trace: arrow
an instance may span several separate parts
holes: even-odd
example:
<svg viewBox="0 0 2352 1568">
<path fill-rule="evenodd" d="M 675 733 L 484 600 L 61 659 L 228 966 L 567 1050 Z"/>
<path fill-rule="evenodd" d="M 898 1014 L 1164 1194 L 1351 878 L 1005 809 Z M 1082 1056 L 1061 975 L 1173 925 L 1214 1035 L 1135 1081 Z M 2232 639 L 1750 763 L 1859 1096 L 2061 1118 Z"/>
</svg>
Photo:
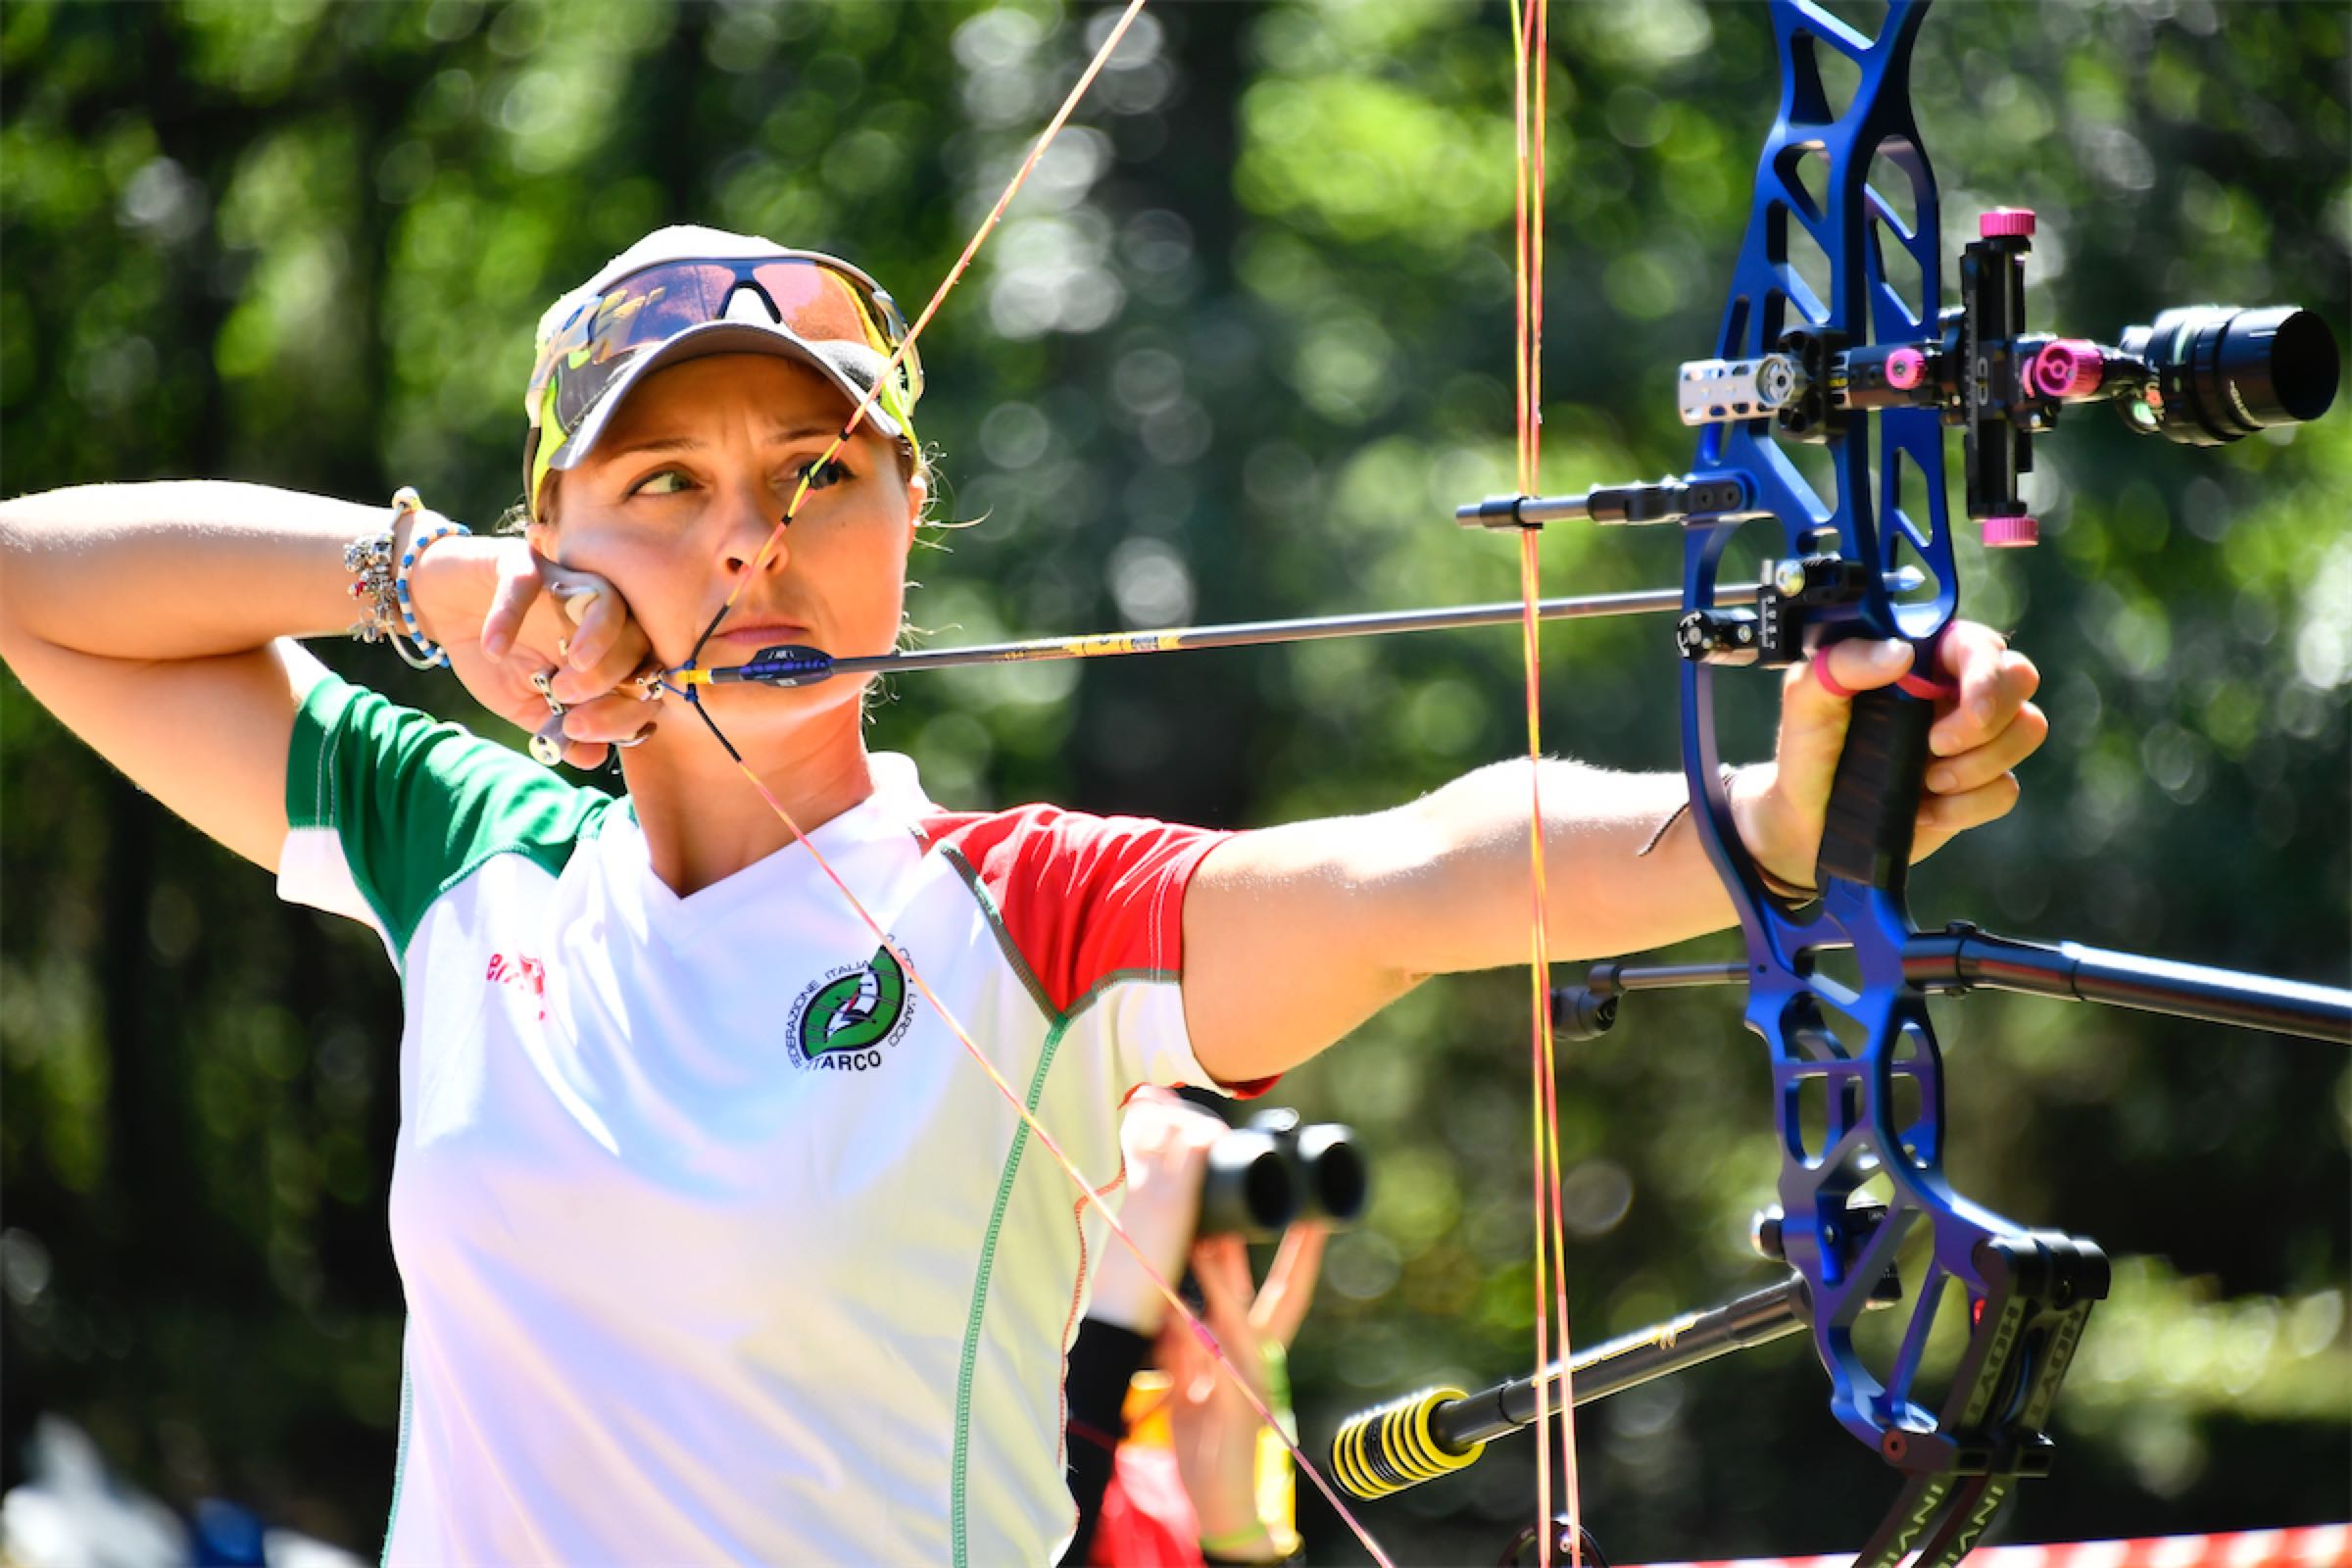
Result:
<svg viewBox="0 0 2352 1568">
<path fill-rule="evenodd" d="M 686 667 L 669 672 L 672 683 L 681 687 L 741 683 L 788 687 L 809 685 L 836 676 L 1177 652 L 1520 623 L 1525 609 L 1518 601 L 1439 609 L 1370 612 L 1113 633 L 1085 634 L 880 655 L 836 657 L 811 647 L 788 644 L 762 650 L 744 664 L 711 668 Z M 1539 618 L 1560 620 L 1678 612 L 1684 607 L 1681 589 L 1539 600 Z M 1759 587 L 1721 590 L 1715 602 L 1727 606 L 1753 605 L 1761 592 Z M 1888 581 L 1897 593 L 1912 591 L 1926 580 L 1915 567 L 1889 573 Z"/>
</svg>

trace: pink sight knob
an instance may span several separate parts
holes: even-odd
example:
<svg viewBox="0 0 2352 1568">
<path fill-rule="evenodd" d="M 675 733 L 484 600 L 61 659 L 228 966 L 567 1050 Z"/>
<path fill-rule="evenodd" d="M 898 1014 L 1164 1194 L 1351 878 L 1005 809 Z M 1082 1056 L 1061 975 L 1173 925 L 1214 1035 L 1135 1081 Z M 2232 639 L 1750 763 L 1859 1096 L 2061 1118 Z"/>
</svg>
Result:
<svg viewBox="0 0 2352 1568">
<path fill-rule="evenodd" d="M 1917 350 L 1905 348 L 1896 350 L 1889 355 L 1886 363 L 1886 382 L 1895 389 L 1907 391 L 1919 385 L 1924 377 L 1926 358 Z"/>
<path fill-rule="evenodd" d="M 2061 340 L 2050 342 L 2039 351 L 2032 367 L 2031 379 L 2035 390 L 2045 396 L 2062 399 L 2082 399 L 2096 391 L 2103 381 L 2103 361 L 2097 345 L 2085 340 Z"/>
<path fill-rule="evenodd" d="M 1982 237 L 1988 238 L 2000 236 L 2032 236 L 2035 231 L 2035 214 L 2030 209 L 1997 209 L 1982 214 L 1980 220 L 1980 232 Z"/>
<path fill-rule="evenodd" d="M 2038 523 L 2030 515 L 2017 514 L 1988 517 L 1983 520 L 1983 536 L 1985 547 L 1991 549 L 2032 547 L 2038 543 Z"/>
</svg>

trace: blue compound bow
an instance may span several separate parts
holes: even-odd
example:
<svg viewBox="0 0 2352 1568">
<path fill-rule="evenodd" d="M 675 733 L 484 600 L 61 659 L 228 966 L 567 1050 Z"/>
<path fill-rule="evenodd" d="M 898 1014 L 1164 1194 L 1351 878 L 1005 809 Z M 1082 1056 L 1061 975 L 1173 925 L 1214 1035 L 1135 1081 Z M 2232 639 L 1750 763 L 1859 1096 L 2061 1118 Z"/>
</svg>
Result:
<svg viewBox="0 0 2352 1568">
<path fill-rule="evenodd" d="M 1514 530 L 1566 521 L 1680 523 L 1688 544 L 1681 623 L 1684 760 L 1698 827 L 1740 915 L 1747 957 L 1727 965 L 1601 966 L 1553 1001 L 1560 1028 L 1588 1037 L 1608 1027 L 1626 991 L 1686 984 L 1745 984 L 1745 1024 L 1769 1045 L 1782 1155 L 1778 1207 L 1759 1217 L 1758 1245 L 1792 1270 L 1787 1284 L 1578 1355 L 1568 1370 L 1577 1404 L 1740 1346 L 1809 1330 L 1840 1423 L 1905 1477 L 1896 1502 L 1856 1561 L 1950 1564 L 1973 1547 L 2015 1480 L 2048 1468 L 2045 1422 L 2090 1309 L 2108 1291 L 2107 1261 L 2091 1243 L 2021 1226 L 1960 1197 L 1944 1177 L 1942 1069 L 1928 998 L 1985 985 L 2352 1042 L 2352 993 L 2083 949 L 2014 942 L 1962 925 L 1923 934 L 1908 916 L 1904 886 L 1938 689 L 1923 677 L 1857 697 L 1818 861 L 1818 904 L 1775 892 L 1735 832 L 1715 732 L 1715 676 L 1726 665 L 1786 666 L 1845 636 L 1909 639 L 1924 673 L 1958 603 L 1945 488 L 1946 430 L 1961 431 L 1968 514 L 1996 548 L 2033 544 L 2036 531 L 2018 491 L 2033 446 L 2070 403 L 2115 401 L 2136 430 L 2209 446 L 2324 414 L 2338 382 L 2337 347 L 2324 322 L 2297 308 L 2174 310 L 2109 345 L 2026 331 L 2023 277 L 2034 218 L 2022 210 L 1988 212 L 1959 258 L 1957 303 L 1944 307 L 1937 194 L 1911 109 L 1907 70 L 1928 0 L 1892 0 L 1877 37 L 1864 36 L 1809 0 L 1774 0 L 1783 86 L 1714 358 L 1683 366 L 1678 384 L 1684 421 L 1703 428 L 1693 468 L 1682 477 L 1553 498 L 1508 496 L 1462 509 L 1464 523 Z M 1335 1469 L 1358 1495 L 1376 1496 L 1468 1464 L 1487 1438 L 1529 1424 L 1556 1368 L 1475 1394 L 1419 1394 L 1348 1422 L 1335 1446 Z M 1965 1302 L 1967 1345 L 1948 1379 L 1922 1376 L 1930 1331 L 1947 1301 Z M 1727 545 L 1747 524 L 1774 538 L 1759 583 L 1720 584 Z M 1853 1331 L 1870 1309 L 1905 1313 L 1891 1355 L 1866 1356 Z M 1828 500 L 1790 459 L 1807 444 L 1825 452 L 1836 477 Z M 1858 86 L 1838 104 L 1822 69 L 1836 55 L 1859 70 Z"/>
</svg>

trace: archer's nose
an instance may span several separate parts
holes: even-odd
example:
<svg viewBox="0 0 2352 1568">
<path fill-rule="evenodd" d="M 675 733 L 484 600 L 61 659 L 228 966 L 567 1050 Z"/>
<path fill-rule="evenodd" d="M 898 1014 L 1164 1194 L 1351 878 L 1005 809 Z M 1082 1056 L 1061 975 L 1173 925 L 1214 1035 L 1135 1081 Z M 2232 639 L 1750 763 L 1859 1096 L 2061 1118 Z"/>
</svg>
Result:
<svg viewBox="0 0 2352 1568">
<path fill-rule="evenodd" d="M 747 486 L 728 497 L 723 558 L 730 577 L 752 570 L 756 564 L 761 572 L 771 574 L 781 570 L 789 555 L 789 529 L 778 525 L 785 514 L 783 502 L 769 494 L 764 486 Z"/>
</svg>

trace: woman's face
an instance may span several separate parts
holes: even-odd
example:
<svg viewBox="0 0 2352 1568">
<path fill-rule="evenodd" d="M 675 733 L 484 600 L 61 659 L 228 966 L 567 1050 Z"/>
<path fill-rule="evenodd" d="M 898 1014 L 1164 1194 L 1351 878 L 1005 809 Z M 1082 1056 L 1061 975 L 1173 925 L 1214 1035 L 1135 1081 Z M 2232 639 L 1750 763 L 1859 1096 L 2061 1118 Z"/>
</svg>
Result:
<svg viewBox="0 0 2352 1568">
<path fill-rule="evenodd" d="M 840 656 L 887 653 L 901 627 L 906 560 L 925 494 L 922 479 L 904 475 L 896 443 L 866 426 L 814 477 L 797 514 L 754 573 L 752 567 L 812 465 L 823 455 L 848 416 L 842 392 L 812 369 L 773 356 L 734 354 L 691 360 L 654 374 L 633 390 L 587 460 L 553 482 L 532 540 L 543 553 L 614 583 L 667 668 L 681 664 L 731 591 L 735 602 L 697 662 L 707 668 L 743 662 L 766 646 L 802 643 Z M 860 683 L 844 680 L 788 693 L 718 687 L 705 695 L 742 712 L 800 713 L 856 701 Z"/>
</svg>

